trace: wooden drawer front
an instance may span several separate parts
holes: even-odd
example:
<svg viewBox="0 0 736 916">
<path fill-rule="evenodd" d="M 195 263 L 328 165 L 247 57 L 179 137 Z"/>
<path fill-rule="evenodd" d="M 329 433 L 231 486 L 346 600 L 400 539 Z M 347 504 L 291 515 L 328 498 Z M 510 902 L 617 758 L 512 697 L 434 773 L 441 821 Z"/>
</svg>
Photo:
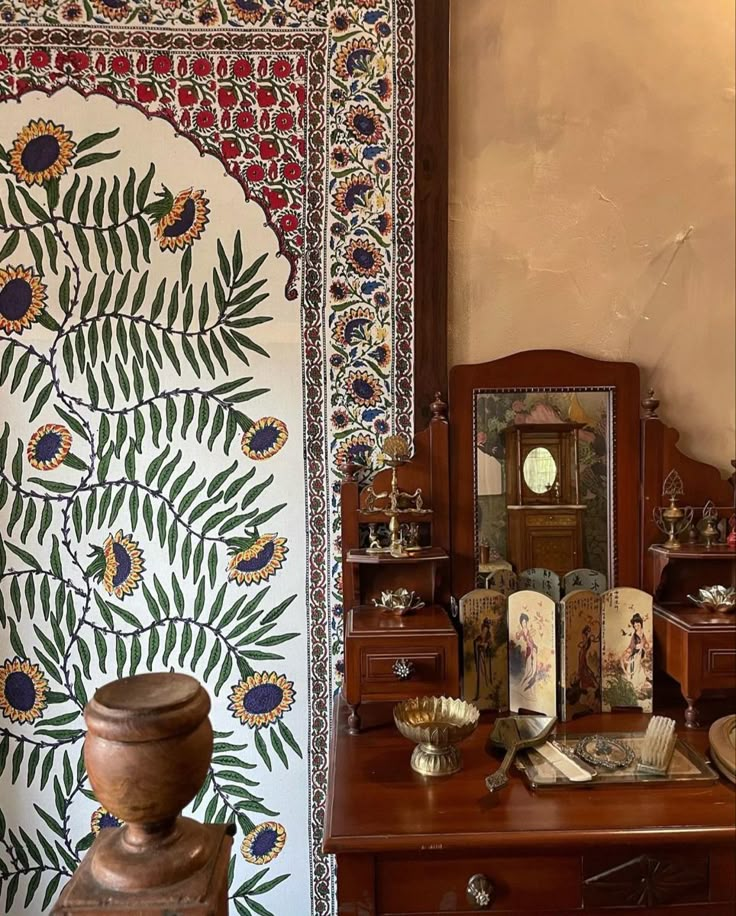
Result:
<svg viewBox="0 0 736 916">
<path fill-rule="evenodd" d="M 447 669 L 445 650 L 444 646 L 432 647 L 422 647 L 402 650 L 401 644 L 395 644 L 379 647 L 362 647 L 360 652 L 361 692 L 364 699 L 372 699 L 416 696 L 427 691 L 446 689 Z M 394 666 L 399 659 L 407 661 L 413 670 L 408 678 L 400 679 L 394 671 Z"/>
<path fill-rule="evenodd" d="M 733 677 L 736 673 L 736 647 L 729 647 L 721 645 L 707 647 L 705 651 L 704 667 L 706 672 L 711 675 L 720 676 Z"/>
<path fill-rule="evenodd" d="M 572 514 L 551 513 L 541 514 L 528 513 L 527 518 L 527 527 L 557 528 L 564 527 L 575 527 L 577 522 L 576 516 Z"/>
<path fill-rule="evenodd" d="M 580 860 L 579 856 L 561 857 L 536 857 L 529 861 L 519 858 L 500 858 L 494 855 L 445 858 L 427 854 L 422 856 L 377 860 L 376 871 L 378 894 L 377 913 L 386 916 L 394 914 L 457 913 L 472 913 L 510 910 L 538 914 L 550 906 L 553 896 L 555 909 L 577 909 L 581 904 Z M 491 906 L 481 908 L 467 899 L 467 888 L 470 877 L 480 873 L 489 879 L 496 891 Z"/>
<path fill-rule="evenodd" d="M 697 850 L 685 852 L 665 849 L 642 853 L 621 851 L 604 851 L 585 854 L 583 860 L 583 902 L 585 908 L 630 907 L 653 907 L 692 903 L 706 903 L 709 899 L 709 859 L 707 853 Z"/>
</svg>

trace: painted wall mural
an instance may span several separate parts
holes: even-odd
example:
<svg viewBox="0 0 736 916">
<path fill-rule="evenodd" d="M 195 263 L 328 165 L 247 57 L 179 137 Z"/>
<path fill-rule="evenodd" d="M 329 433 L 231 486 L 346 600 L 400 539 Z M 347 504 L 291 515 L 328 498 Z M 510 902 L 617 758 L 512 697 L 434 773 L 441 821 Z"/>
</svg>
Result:
<svg viewBox="0 0 736 916">
<path fill-rule="evenodd" d="M 230 876 L 231 911 L 240 915 L 294 912 L 293 900 L 304 900 L 303 913 L 331 913 L 334 875 L 320 852 L 330 698 L 342 670 L 335 469 L 342 456 L 367 457 L 381 435 L 411 423 L 412 105 L 413 4 L 408 0 L 281 0 L 206 2 L 103 0 L 49 4 L 16 0 L 0 4 L 0 391 L 0 899 L 6 913 L 45 913 L 99 830 L 119 824 L 93 797 L 84 769 L 82 708 L 98 683 L 148 669 L 189 671 L 205 683 L 212 698 L 216 748 L 208 779 L 192 807 L 202 820 L 236 822 L 238 832 Z"/>
</svg>

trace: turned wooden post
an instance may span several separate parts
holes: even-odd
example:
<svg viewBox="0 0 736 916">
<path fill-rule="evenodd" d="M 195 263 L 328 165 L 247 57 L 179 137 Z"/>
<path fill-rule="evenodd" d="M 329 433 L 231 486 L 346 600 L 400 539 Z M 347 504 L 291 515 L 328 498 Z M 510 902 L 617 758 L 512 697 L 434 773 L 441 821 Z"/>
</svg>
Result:
<svg viewBox="0 0 736 916">
<path fill-rule="evenodd" d="M 196 679 L 183 674 L 151 673 L 120 679 L 98 689 L 84 712 L 88 730 L 83 751 L 90 782 L 99 802 L 125 824 L 120 828 L 101 831 L 52 911 L 55 916 L 124 916 L 227 916 L 227 875 L 234 828 L 228 825 L 205 825 L 179 814 L 194 797 L 205 780 L 212 755 L 213 735 L 209 720 L 210 698 Z"/>
</svg>

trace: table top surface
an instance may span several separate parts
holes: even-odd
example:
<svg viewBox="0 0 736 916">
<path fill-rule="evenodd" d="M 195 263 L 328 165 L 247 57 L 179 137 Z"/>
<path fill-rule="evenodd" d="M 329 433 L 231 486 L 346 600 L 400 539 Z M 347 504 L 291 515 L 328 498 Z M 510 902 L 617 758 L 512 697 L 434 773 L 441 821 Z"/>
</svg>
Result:
<svg viewBox="0 0 736 916">
<path fill-rule="evenodd" d="M 347 735 L 345 706 L 340 702 L 332 742 L 324 848 L 329 853 L 485 848 L 511 850 L 640 843 L 736 843 L 736 790 L 724 780 L 703 786 L 634 785 L 530 789 L 521 773 L 511 766 L 509 785 L 491 796 L 483 779 L 500 765 L 501 755 L 485 750 L 493 719 L 485 713 L 476 732 L 460 745 L 464 770 L 450 777 L 428 778 L 414 773 L 409 766 L 413 744 L 398 733 L 393 723 L 371 726 L 371 719 L 385 723 L 390 707 L 363 707 L 364 730 L 357 736 Z M 645 730 L 650 717 L 635 713 L 622 712 L 585 718 L 558 725 L 558 735 Z M 707 749 L 707 730 L 682 730 L 679 737 L 703 754 Z"/>
<path fill-rule="evenodd" d="M 669 603 L 654 603 L 654 614 L 667 620 L 682 629 L 688 631 L 707 633 L 712 632 L 726 632 L 731 634 L 733 646 L 736 650 L 736 613 L 722 613 L 700 608 L 691 604 Z"/>
</svg>

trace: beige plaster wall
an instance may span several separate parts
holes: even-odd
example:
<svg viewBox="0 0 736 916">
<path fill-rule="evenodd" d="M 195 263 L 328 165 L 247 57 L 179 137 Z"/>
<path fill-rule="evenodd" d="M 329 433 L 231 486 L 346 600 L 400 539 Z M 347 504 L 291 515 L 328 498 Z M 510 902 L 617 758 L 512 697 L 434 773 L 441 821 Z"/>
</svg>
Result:
<svg viewBox="0 0 736 916">
<path fill-rule="evenodd" d="M 735 453 L 736 343 L 734 282 L 734 0 L 451 0 L 450 133 L 450 364 L 482 361 L 527 348 L 558 347 L 597 357 L 637 362 L 662 399 L 661 417 L 682 431 L 682 449 L 725 470 Z"/>
</svg>

